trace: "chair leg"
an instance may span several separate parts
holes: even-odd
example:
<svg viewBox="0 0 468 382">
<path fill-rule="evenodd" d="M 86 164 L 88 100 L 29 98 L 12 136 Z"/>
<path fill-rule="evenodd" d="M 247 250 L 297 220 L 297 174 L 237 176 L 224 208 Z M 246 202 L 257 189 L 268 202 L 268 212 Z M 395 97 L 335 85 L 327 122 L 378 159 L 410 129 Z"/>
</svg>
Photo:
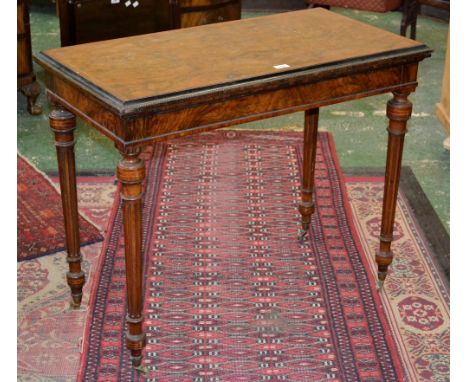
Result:
<svg viewBox="0 0 468 382">
<path fill-rule="evenodd" d="M 330 5 L 321 4 L 317 3 L 309 3 L 308 8 L 319 8 L 317 7 L 323 8 L 329 10 L 331 9 Z"/>
<path fill-rule="evenodd" d="M 405 0 L 403 5 L 402 18 L 400 28 L 400 36 L 406 36 L 408 27 L 410 27 L 410 39 L 416 39 L 416 31 L 417 19 L 420 7 L 419 0 Z"/>
</svg>

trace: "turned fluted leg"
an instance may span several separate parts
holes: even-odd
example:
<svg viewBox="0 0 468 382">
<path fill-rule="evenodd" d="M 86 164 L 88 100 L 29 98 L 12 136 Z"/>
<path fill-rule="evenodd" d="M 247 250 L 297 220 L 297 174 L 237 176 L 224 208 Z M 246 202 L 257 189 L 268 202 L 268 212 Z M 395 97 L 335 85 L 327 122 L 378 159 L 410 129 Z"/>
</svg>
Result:
<svg viewBox="0 0 468 382">
<path fill-rule="evenodd" d="M 378 290 L 382 287 L 384 281 L 387 275 L 389 265 L 393 262 L 393 254 L 391 250 L 391 243 L 393 239 L 393 233 L 395 214 L 401 167 L 402 157 L 407 121 L 411 117 L 412 109 L 412 103 L 407 99 L 409 92 L 402 91 L 400 92 L 394 92 L 394 97 L 387 103 L 387 115 L 389 119 L 387 155 L 386 166 L 384 191 L 383 204 L 379 250 L 376 255 L 376 259 L 378 266 Z"/>
<path fill-rule="evenodd" d="M 301 200 L 299 203 L 299 211 L 301 214 L 301 221 L 302 225 L 298 239 L 302 241 L 309 229 L 312 215 L 314 211 L 313 191 L 314 187 L 315 160 L 316 156 L 317 138 L 318 123 L 319 109 L 305 110 L 304 135 L 304 151 L 303 174 L 301 196 Z"/>
<path fill-rule="evenodd" d="M 85 277 L 84 273 L 81 269 L 81 262 L 79 228 L 75 166 L 74 143 L 75 145 L 74 134 L 76 120 L 73 114 L 59 107 L 55 107 L 49 115 L 50 126 L 55 136 L 55 143 L 57 155 L 61 194 L 65 228 L 67 252 L 67 261 L 69 264 L 69 271 L 67 274 L 67 282 L 71 289 L 72 303 L 72 307 L 77 308 L 80 306 L 82 298 L 82 289 L 85 282 Z"/>
<path fill-rule="evenodd" d="M 126 334 L 127 340 L 127 346 L 131 353 L 132 364 L 137 367 L 140 366 L 142 358 L 142 350 L 145 345 L 145 335 L 142 329 L 143 318 L 142 311 L 142 182 L 145 176 L 145 165 L 143 160 L 139 158 L 140 149 L 128 149 L 122 153 L 123 158 L 119 162 L 117 168 L 117 176 L 122 185 L 121 190 L 121 198 L 123 207 L 123 215 L 125 250 L 127 290 L 128 311 L 126 319 L 128 324 L 128 330 Z"/>
</svg>

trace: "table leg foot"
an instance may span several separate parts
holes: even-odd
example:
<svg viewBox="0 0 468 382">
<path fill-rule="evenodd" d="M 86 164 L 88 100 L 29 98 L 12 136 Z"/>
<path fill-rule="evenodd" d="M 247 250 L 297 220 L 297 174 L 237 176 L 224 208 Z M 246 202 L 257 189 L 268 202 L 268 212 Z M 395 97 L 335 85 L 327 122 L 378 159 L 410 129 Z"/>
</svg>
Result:
<svg viewBox="0 0 468 382">
<path fill-rule="evenodd" d="M 298 236 L 298 240 L 299 242 L 303 242 L 308 231 L 309 230 L 300 229 L 299 232 Z"/>
<path fill-rule="evenodd" d="M 315 164 L 317 140 L 318 122 L 319 109 L 311 109 L 305 111 L 304 132 L 304 157 L 302 183 L 301 196 L 301 200 L 299 203 L 299 211 L 301 215 L 301 221 L 302 227 L 299 233 L 298 240 L 303 241 L 309 229 L 312 215 L 315 209 L 313 198 Z"/>
<path fill-rule="evenodd" d="M 70 302 L 70 306 L 74 309 L 80 308 L 81 303 L 83 294 L 82 289 L 85 282 L 85 275 L 83 271 L 74 273 L 70 272 L 67 273 L 67 280 L 69 287 L 70 285 L 72 301 Z"/>
<path fill-rule="evenodd" d="M 377 282 L 376 288 L 378 292 L 381 292 L 383 288 L 384 282 L 383 280 L 378 279 Z"/>
<path fill-rule="evenodd" d="M 70 310 L 79 310 L 81 306 L 81 301 L 78 303 L 72 300 L 72 301 L 69 302 L 69 306 Z"/>
<path fill-rule="evenodd" d="M 134 352 L 139 354 L 140 355 L 134 355 L 134 353 L 132 350 L 131 354 L 132 352 L 131 359 L 132 365 L 136 368 L 141 368 L 142 357 L 141 350 Z"/>
<path fill-rule="evenodd" d="M 144 366 L 140 365 L 137 366 L 133 364 L 135 370 L 141 374 L 145 376 L 147 376 L 149 373 L 149 368 Z M 140 362 L 141 364 L 141 360 L 140 358 Z"/>
</svg>

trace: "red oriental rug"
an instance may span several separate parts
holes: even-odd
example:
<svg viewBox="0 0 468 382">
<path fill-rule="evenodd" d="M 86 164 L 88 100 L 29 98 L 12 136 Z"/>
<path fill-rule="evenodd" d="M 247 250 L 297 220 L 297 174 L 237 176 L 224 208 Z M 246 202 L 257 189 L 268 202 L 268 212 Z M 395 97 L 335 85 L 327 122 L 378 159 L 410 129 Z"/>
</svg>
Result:
<svg viewBox="0 0 468 382">
<path fill-rule="evenodd" d="M 63 215 L 60 195 L 49 179 L 18 153 L 17 161 L 17 261 L 27 260 L 62 251 L 66 248 Z M 81 246 L 101 241 L 103 238 L 97 228 L 85 217 L 79 216 Z"/>
<path fill-rule="evenodd" d="M 70 309 L 70 292 L 65 275 L 68 269 L 65 251 L 17 263 L 17 381 L 29 381 L 44 382 L 48 381 L 75 382 L 80 360 L 81 344 L 90 292 L 95 289 L 94 282 L 102 246 L 102 241 L 83 247 L 81 251 L 83 258 L 82 267 L 86 274 L 87 281 L 83 290 L 83 301 L 80 309 Z M 80 210 L 90 218 L 97 227 L 106 227 L 114 200 L 115 190 L 114 177 L 79 177 L 77 186 Z M 54 177 L 50 179 L 58 186 L 58 180 Z"/>
<path fill-rule="evenodd" d="M 219 131 L 158 145 L 147 167 L 147 180 L 144 207 L 144 308 L 147 343 L 144 353 L 144 365 L 149 368 L 148 381 L 254 381 L 277 380 L 306 381 L 328 380 L 333 381 L 402 381 L 406 374 L 380 298 L 375 289 L 375 278 L 355 230 L 343 180 L 330 135 L 320 133 L 316 169 L 316 208 L 308 240 L 301 243 L 295 239 L 301 222 L 296 208 L 299 199 L 302 147 L 302 137 L 295 133 L 244 133 Z M 120 204 L 115 202 L 94 283 L 98 288 L 92 290 L 78 381 L 131 381 L 143 379 L 131 366 L 124 339 L 126 294 Z"/>
</svg>

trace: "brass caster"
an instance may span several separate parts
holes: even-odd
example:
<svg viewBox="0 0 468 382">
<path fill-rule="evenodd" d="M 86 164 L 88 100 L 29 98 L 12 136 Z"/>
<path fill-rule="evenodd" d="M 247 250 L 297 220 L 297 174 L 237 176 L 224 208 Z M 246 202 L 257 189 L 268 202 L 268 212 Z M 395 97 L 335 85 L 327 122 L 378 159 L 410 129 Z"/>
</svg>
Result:
<svg viewBox="0 0 468 382">
<path fill-rule="evenodd" d="M 307 230 L 301 229 L 300 229 L 298 237 L 298 241 L 300 241 L 300 242 L 304 241 L 305 235 L 307 234 Z"/>
<path fill-rule="evenodd" d="M 76 310 L 80 309 L 82 300 L 82 293 L 72 293 L 70 303 L 70 309 L 75 310 Z"/>
<path fill-rule="evenodd" d="M 71 310 L 79 310 L 81 305 L 80 303 L 75 303 L 74 301 L 70 301 L 69 306 Z"/>
<path fill-rule="evenodd" d="M 149 368 L 148 368 L 144 366 L 140 365 L 141 366 L 134 366 L 134 369 L 138 372 L 146 376 L 147 375 L 149 374 Z"/>
<path fill-rule="evenodd" d="M 35 104 L 30 104 L 32 105 L 28 105 L 28 112 L 32 115 L 40 115 L 42 113 L 42 109 L 41 105 Z"/>
<path fill-rule="evenodd" d="M 383 280 L 378 279 L 377 282 L 377 291 L 380 293 L 383 288 L 384 282 Z"/>
</svg>

